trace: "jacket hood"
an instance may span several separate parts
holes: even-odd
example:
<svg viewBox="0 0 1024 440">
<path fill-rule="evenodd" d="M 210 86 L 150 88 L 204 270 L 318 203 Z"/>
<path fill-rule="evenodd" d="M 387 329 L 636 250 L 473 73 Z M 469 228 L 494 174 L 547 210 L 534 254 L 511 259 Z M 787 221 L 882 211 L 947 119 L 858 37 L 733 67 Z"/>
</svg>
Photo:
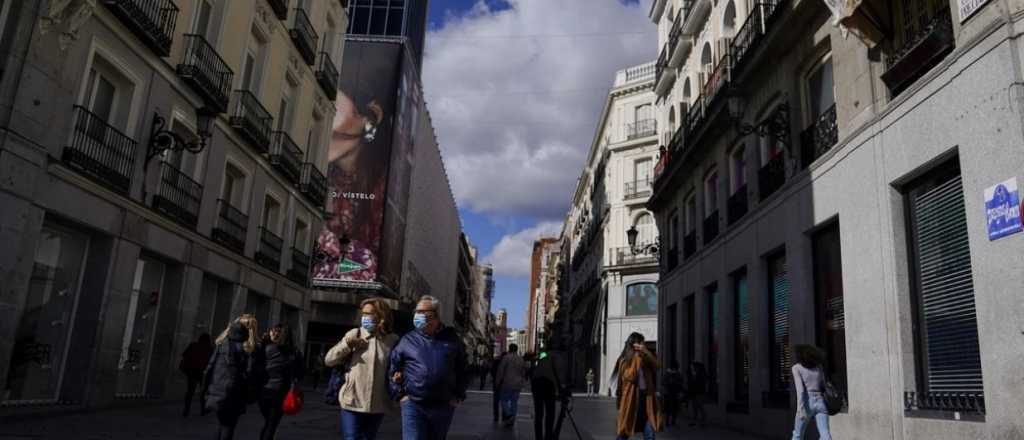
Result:
<svg viewBox="0 0 1024 440">
<path fill-rule="evenodd" d="M 229 330 L 228 339 L 234 342 L 243 342 L 247 340 L 249 335 L 247 329 L 242 326 L 238 324 L 232 324 Z"/>
</svg>

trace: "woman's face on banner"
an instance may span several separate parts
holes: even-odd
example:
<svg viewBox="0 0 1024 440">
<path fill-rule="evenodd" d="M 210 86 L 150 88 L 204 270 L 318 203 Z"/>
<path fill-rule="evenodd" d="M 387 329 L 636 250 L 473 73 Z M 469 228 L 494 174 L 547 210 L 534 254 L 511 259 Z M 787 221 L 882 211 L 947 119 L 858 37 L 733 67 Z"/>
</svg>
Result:
<svg viewBox="0 0 1024 440">
<path fill-rule="evenodd" d="M 367 120 L 364 116 L 359 113 L 353 101 L 344 93 L 339 91 L 336 101 L 336 113 L 333 120 L 332 137 L 328 160 L 330 162 L 350 154 L 358 148 L 362 141 Z"/>
</svg>

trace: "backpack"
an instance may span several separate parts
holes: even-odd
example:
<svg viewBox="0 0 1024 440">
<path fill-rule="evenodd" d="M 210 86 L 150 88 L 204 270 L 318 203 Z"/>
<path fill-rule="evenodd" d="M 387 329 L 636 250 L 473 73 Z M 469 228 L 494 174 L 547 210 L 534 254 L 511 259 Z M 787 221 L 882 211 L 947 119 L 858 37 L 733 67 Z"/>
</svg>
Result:
<svg viewBox="0 0 1024 440">
<path fill-rule="evenodd" d="M 829 417 L 837 414 L 843 409 L 843 400 L 842 396 L 830 380 L 826 379 L 823 393 L 823 398 Z"/>
<path fill-rule="evenodd" d="M 340 391 L 345 382 L 345 371 L 343 371 L 341 367 L 331 368 L 331 374 L 324 392 L 325 403 L 332 406 L 340 406 L 339 397 Z"/>
</svg>

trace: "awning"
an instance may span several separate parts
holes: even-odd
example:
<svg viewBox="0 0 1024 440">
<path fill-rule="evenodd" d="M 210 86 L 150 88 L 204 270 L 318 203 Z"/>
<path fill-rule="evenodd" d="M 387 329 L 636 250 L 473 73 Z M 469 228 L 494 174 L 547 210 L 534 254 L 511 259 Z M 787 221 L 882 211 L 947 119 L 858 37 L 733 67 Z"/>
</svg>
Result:
<svg viewBox="0 0 1024 440">
<path fill-rule="evenodd" d="M 874 48 L 886 38 L 879 18 L 863 0 L 822 0 L 832 13 L 833 18 L 832 22 L 834 26 L 839 26 L 844 32 L 845 37 L 848 32 L 854 34 L 870 48 Z"/>
</svg>

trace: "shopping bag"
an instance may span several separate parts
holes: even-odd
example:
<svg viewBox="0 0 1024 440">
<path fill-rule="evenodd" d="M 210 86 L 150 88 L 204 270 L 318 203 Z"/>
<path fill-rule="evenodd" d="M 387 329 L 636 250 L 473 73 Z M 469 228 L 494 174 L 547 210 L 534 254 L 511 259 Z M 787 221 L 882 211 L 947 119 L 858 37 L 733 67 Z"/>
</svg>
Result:
<svg viewBox="0 0 1024 440">
<path fill-rule="evenodd" d="M 286 396 L 282 405 L 282 412 L 287 415 L 294 415 L 299 413 L 302 408 L 304 399 L 302 391 L 296 387 L 294 385 Z"/>
</svg>

